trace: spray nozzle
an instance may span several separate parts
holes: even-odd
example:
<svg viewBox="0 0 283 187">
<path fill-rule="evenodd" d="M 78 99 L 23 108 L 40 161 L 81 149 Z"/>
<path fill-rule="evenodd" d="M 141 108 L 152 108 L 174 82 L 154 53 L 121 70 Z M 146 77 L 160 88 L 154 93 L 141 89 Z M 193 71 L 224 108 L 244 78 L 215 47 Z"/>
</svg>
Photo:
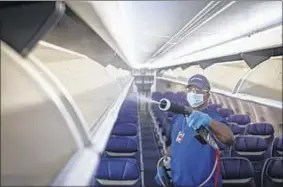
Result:
<svg viewBox="0 0 283 187">
<path fill-rule="evenodd" d="M 175 113 L 186 115 L 190 114 L 191 112 L 191 110 L 185 106 L 184 105 L 180 105 L 172 102 L 165 98 L 162 98 L 159 103 L 159 109 L 162 111 L 169 111 Z"/>
<path fill-rule="evenodd" d="M 168 111 L 169 110 L 171 106 L 171 102 L 167 99 L 166 98 L 162 98 L 159 103 L 159 109 L 162 111 Z"/>
</svg>

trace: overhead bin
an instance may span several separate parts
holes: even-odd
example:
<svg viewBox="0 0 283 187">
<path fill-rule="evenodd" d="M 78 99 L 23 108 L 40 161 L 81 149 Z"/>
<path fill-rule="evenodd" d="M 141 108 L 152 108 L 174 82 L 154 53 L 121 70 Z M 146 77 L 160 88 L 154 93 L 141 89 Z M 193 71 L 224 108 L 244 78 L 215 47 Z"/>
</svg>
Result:
<svg viewBox="0 0 283 187">
<path fill-rule="evenodd" d="M 254 68 L 243 81 L 239 86 L 236 92 L 239 93 L 247 94 L 256 96 L 270 99 L 280 101 L 282 101 L 282 56 L 278 56 L 280 57 L 273 57 L 263 62 Z"/>
<path fill-rule="evenodd" d="M 36 57 L 43 62 L 46 67 L 62 82 L 65 87 L 69 92 L 73 98 L 78 107 L 81 111 L 89 127 L 91 129 L 100 117 L 114 101 L 117 97 L 121 91 L 121 87 L 119 84 L 109 73 L 103 66 L 89 58 L 80 54 L 75 53 L 71 51 L 67 51 L 59 50 L 55 47 L 51 46 L 45 46 L 39 45 L 32 53 L 31 55 Z"/>
<path fill-rule="evenodd" d="M 130 80 L 131 76 L 130 72 L 129 71 L 118 68 L 115 67 L 111 65 L 107 65 L 105 68 L 113 78 L 115 78 L 118 83 L 123 87 L 127 82 L 128 81 Z"/>
<path fill-rule="evenodd" d="M 57 173 L 64 167 L 75 151 L 83 146 L 83 143 L 79 136 L 73 121 L 64 107 L 58 95 L 54 91 L 29 64 L 27 60 L 23 59 L 20 55 L 4 43 L 1 42 L 1 185 L 7 185 L 16 186 L 20 185 L 35 186 L 49 185 L 52 181 Z"/>
<path fill-rule="evenodd" d="M 245 63 L 246 62 L 242 60 L 240 61 L 226 62 L 214 64 L 207 68 L 203 70 L 203 74 L 207 77 L 211 84 L 212 88 L 215 88 L 231 92 L 232 93 L 239 80 L 246 74 L 250 71 L 250 70 L 249 66 Z"/>
<path fill-rule="evenodd" d="M 199 65 L 195 65 L 197 66 L 190 66 L 189 68 L 185 69 L 181 72 L 180 73 L 179 78 L 180 76 L 179 80 L 181 77 L 181 81 L 187 81 L 189 77 L 195 74 L 202 74 L 203 70 L 201 69 Z"/>
</svg>

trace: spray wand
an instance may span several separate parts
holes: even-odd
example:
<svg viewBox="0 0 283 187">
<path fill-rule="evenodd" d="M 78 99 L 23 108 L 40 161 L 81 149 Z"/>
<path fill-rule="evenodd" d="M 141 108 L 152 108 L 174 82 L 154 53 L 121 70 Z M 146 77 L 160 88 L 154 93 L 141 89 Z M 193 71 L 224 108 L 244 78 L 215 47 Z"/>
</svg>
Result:
<svg viewBox="0 0 283 187">
<path fill-rule="evenodd" d="M 204 185 L 210 180 L 216 170 L 215 180 L 214 181 L 214 186 L 218 187 L 218 180 L 220 165 L 219 166 L 220 154 L 219 149 L 215 141 L 211 136 L 208 130 L 203 126 L 200 127 L 200 128 L 195 131 L 194 136 L 201 144 L 208 144 L 212 146 L 215 150 L 216 154 L 216 158 L 214 166 L 210 174 L 204 182 L 199 185 L 199 187 L 203 186 Z M 165 112 L 170 111 L 174 113 L 181 114 L 183 114 L 185 117 L 189 115 L 192 111 L 190 108 L 183 105 L 177 104 L 172 102 L 165 98 L 164 98 L 160 100 L 159 104 L 159 108 L 160 110 Z"/>
<path fill-rule="evenodd" d="M 162 100 L 161 98 L 159 105 L 159 109 L 162 111 L 170 111 L 175 113 L 182 114 L 185 116 L 188 116 L 192 111 L 190 108 L 183 105 L 181 105 L 174 103 L 171 102 L 167 99 L 163 98 Z M 200 128 L 195 131 L 194 136 L 201 144 L 205 144 L 210 143 L 210 137 L 211 139 L 209 132 L 205 127 L 201 126 Z"/>
</svg>

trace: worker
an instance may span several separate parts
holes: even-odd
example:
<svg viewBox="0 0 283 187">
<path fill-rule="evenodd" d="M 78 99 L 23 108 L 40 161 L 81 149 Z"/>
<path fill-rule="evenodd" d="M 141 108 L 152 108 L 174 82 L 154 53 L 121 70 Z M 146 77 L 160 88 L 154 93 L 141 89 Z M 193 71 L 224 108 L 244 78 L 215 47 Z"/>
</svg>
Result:
<svg viewBox="0 0 283 187">
<path fill-rule="evenodd" d="M 198 74 L 190 78 L 186 87 L 187 99 L 189 106 L 193 111 L 188 117 L 180 114 L 174 117 L 172 124 L 171 136 L 168 137 L 167 148 L 167 153 L 171 160 L 171 175 L 173 186 L 177 187 L 186 186 L 194 186 L 196 187 L 203 183 L 210 175 L 213 169 L 216 159 L 216 151 L 208 144 L 202 145 L 193 135 L 193 133 L 202 126 L 206 127 L 212 135 L 225 145 L 231 145 L 233 142 L 233 134 L 226 121 L 215 112 L 210 110 L 207 108 L 209 101 L 211 87 L 209 82 L 205 76 Z M 216 179 L 217 186 L 221 186 L 221 173 L 216 171 L 204 186 L 213 187 Z M 158 184 L 160 184 L 158 174 L 162 178 L 166 174 L 161 168 L 155 179 Z"/>
</svg>

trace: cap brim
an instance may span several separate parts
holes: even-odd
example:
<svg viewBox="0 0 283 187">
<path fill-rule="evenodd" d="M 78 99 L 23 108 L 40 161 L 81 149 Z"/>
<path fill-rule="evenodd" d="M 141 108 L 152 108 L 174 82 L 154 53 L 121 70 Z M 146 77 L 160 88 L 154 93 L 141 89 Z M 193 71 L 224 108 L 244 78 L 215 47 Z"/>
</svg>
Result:
<svg viewBox="0 0 283 187">
<path fill-rule="evenodd" d="M 194 86 L 198 87 L 200 89 L 209 91 L 209 89 L 207 88 L 205 88 L 200 84 L 193 82 L 195 83 L 191 83 L 186 86 L 187 89 L 188 87 L 193 85 Z"/>
</svg>

